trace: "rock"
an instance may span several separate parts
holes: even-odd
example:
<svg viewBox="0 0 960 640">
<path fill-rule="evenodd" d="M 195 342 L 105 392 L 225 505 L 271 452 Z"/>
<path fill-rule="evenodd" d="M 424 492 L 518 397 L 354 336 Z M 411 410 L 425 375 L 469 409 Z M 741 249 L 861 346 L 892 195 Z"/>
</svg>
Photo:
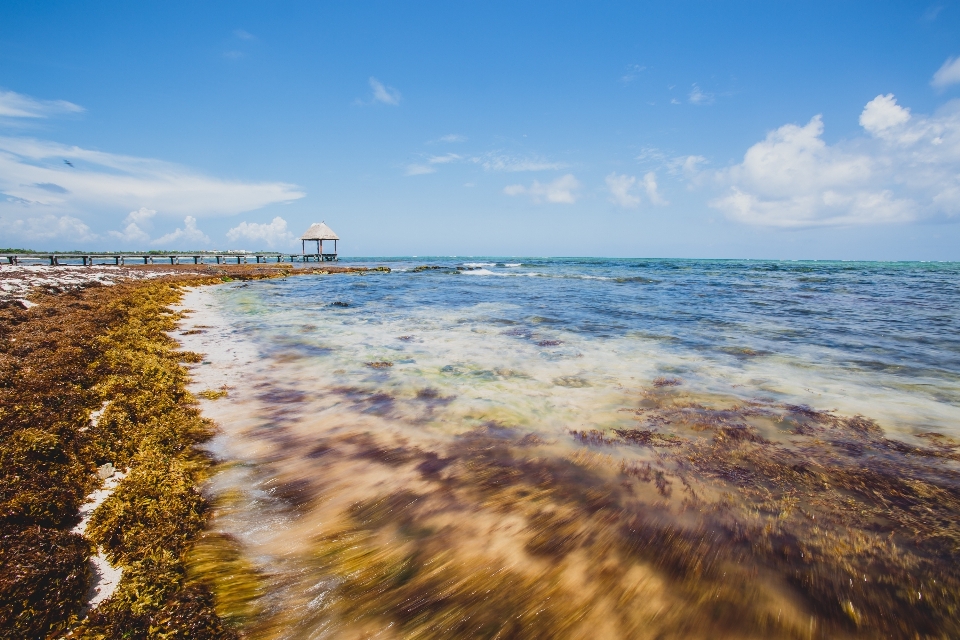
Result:
<svg viewBox="0 0 960 640">
<path fill-rule="evenodd" d="M 114 475 L 115 471 L 115 466 L 111 463 L 105 463 L 98 468 L 98 475 L 101 480 L 105 480 L 109 478 Z"/>
</svg>

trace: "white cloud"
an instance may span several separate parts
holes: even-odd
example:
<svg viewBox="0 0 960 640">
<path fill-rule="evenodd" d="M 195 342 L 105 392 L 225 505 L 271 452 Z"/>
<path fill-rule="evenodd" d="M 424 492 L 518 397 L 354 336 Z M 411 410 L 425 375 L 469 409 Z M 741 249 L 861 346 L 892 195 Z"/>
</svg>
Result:
<svg viewBox="0 0 960 640">
<path fill-rule="evenodd" d="M 431 174 L 436 172 L 435 168 L 431 166 L 419 164 L 411 164 L 407 166 L 405 175 L 410 176 L 422 175 Z"/>
<path fill-rule="evenodd" d="M 144 207 L 172 215 L 191 215 L 196 216 L 231 215 L 257 209 L 269 204 L 290 201 L 306 195 L 293 185 L 279 182 L 254 183 L 224 180 L 207 176 L 186 167 L 158 160 L 112 154 L 27 138 L 0 138 L 0 214 L 25 207 L 42 213 L 67 214 L 86 212 L 101 214 L 105 211 L 127 211 Z M 65 165 L 68 159 L 74 166 Z"/>
<path fill-rule="evenodd" d="M 560 170 L 566 167 L 564 163 L 551 162 L 537 157 L 516 157 L 500 153 L 490 153 L 479 157 L 471 158 L 472 162 L 480 164 L 486 171 L 522 172 L 529 171 L 549 171 Z"/>
<path fill-rule="evenodd" d="M 931 22 L 935 20 L 938 16 L 944 7 L 941 5 L 934 5 L 927 8 L 921 16 L 921 21 Z"/>
<path fill-rule="evenodd" d="M 138 243 L 145 243 L 149 241 L 150 237 L 143 227 L 151 228 L 151 219 L 157 214 L 156 210 L 141 207 L 139 210 L 133 211 L 128 214 L 123 223 L 126 225 L 122 231 L 110 231 L 109 235 L 127 242 Z"/>
<path fill-rule="evenodd" d="M 192 216 L 186 216 L 184 219 L 184 228 L 178 228 L 174 231 L 158 238 L 151 243 L 154 245 L 168 245 L 177 244 L 184 246 L 189 243 L 193 245 L 200 244 L 209 244 L 210 240 L 208 236 L 198 229 L 196 225 L 198 221 Z"/>
<path fill-rule="evenodd" d="M 647 67 L 635 64 L 632 64 L 627 66 L 625 74 L 620 79 L 623 84 L 628 84 L 637 78 Z"/>
<path fill-rule="evenodd" d="M 149 209 L 142 207 L 140 209 L 130 212 L 124 222 L 136 223 L 134 224 L 142 225 L 149 224 L 149 221 L 157 214 L 157 210 Z"/>
<path fill-rule="evenodd" d="M 414 176 L 431 174 L 437 171 L 435 165 L 446 164 L 458 161 L 462 159 L 460 155 L 452 153 L 448 153 L 444 155 L 430 157 L 426 160 L 426 164 L 419 163 L 415 163 L 407 165 L 405 173 L 406 176 Z"/>
<path fill-rule="evenodd" d="M 387 87 L 375 78 L 370 76 L 369 83 L 373 93 L 373 101 L 395 106 L 400 104 L 402 97 L 400 93 L 397 89 L 391 87 Z"/>
<path fill-rule="evenodd" d="M 681 174 L 689 180 L 695 180 L 699 177 L 701 170 L 699 166 L 708 162 L 704 156 L 696 155 L 689 155 L 674 158 L 666 164 L 670 173 L 675 174 Z"/>
<path fill-rule="evenodd" d="M 784 125 L 748 149 L 742 162 L 716 174 L 717 180 L 728 187 L 727 195 L 715 199 L 711 205 L 726 212 L 732 218 L 753 224 L 784 227 L 796 227 L 896 223 L 937 216 L 951 217 L 960 214 L 960 101 L 951 101 L 932 116 L 919 116 L 898 105 L 893 95 L 881 95 L 867 103 L 859 119 L 866 135 L 833 145 L 824 143 L 822 117 L 816 115 L 804 126 Z"/>
<path fill-rule="evenodd" d="M 135 223 L 130 223 L 121 231 L 110 230 L 108 235 L 129 243 L 147 243 L 150 239 L 149 234 L 142 229 Z"/>
<path fill-rule="evenodd" d="M 294 244 L 295 236 L 289 231 L 285 220 L 278 216 L 273 219 L 271 223 L 254 223 L 242 222 L 227 232 L 227 238 L 232 242 L 243 240 L 260 243 L 264 243 L 270 248 Z"/>
<path fill-rule="evenodd" d="M 511 196 L 528 195 L 534 203 L 538 204 L 543 202 L 572 204 L 580 197 L 574 192 L 581 186 L 578 180 L 571 174 L 566 174 L 550 183 L 542 184 L 535 180 L 529 188 L 523 185 L 511 185 L 504 188 L 504 193 Z"/>
<path fill-rule="evenodd" d="M 695 82 L 689 95 L 689 102 L 698 105 L 705 105 L 713 103 L 714 97 L 712 93 L 703 92 Z"/>
<path fill-rule="evenodd" d="M 868 102 L 859 118 L 859 124 L 871 134 L 877 135 L 891 128 L 908 122 L 911 118 L 909 109 L 899 106 L 893 94 L 880 95 Z"/>
<path fill-rule="evenodd" d="M 456 161 L 462 158 L 457 154 L 449 153 L 442 156 L 433 156 L 427 161 L 431 164 L 444 164 Z"/>
<path fill-rule="evenodd" d="M 931 85 L 937 88 L 943 88 L 953 84 L 960 83 L 960 57 L 950 57 L 944 63 L 935 73 L 931 81 Z"/>
<path fill-rule="evenodd" d="M 667 155 L 662 151 L 655 147 L 642 147 L 640 154 L 635 158 L 642 162 L 647 162 L 662 163 L 667 159 Z"/>
<path fill-rule="evenodd" d="M 257 40 L 257 37 L 243 29 L 234 29 L 234 35 L 238 38 L 245 40 L 253 41 Z"/>
<path fill-rule="evenodd" d="M 605 180 L 608 189 L 611 195 L 610 201 L 624 208 L 635 208 L 639 206 L 641 198 L 633 192 L 637 180 L 634 176 L 618 175 L 612 172 Z"/>
<path fill-rule="evenodd" d="M 0 229 L 5 237 L 10 238 L 14 237 L 28 241 L 35 240 L 56 240 L 78 242 L 84 242 L 98 238 L 83 221 L 74 217 L 47 214 L 12 220 L 0 219 Z"/>
<path fill-rule="evenodd" d="M 655 173 L 651 171 L 645 174 L 643 180 L 643 185 L 648 198 L 653 205 L 658 206 L 664 206 L 670 203 L 664 199 L 659 192 Z"/>
<path fill-rule="evenodd" d="M 458 134 L 448 134 L 439 138 L 439 142 L 451 143 L 455 143 L 464 142 L 467 140 L 466 136 Z"/>
<path fill-rule="evenodd" d="M 606 177 L 606 184 L 611 196 L 610 201 L 624 208 L 635 208 L 639 206 L 642 200 L 639 194 L 634 191 L 642 186 L 650 203 L 656 206 L 663 206 L 669 204 L 659 193 L 655 172 L 651 171 L 645 174 L 641 181 L 634 176 L 611 174 Z"/>
<path fill-rule="evenodd" d="M 82 106 L 63 100 L 40 100 L 11 91 L 0 90 L 0 117 L 15 118 L 45 118 L 55 115 L 74 113 L 80 113 L 86 110 Z"/>
</svg>

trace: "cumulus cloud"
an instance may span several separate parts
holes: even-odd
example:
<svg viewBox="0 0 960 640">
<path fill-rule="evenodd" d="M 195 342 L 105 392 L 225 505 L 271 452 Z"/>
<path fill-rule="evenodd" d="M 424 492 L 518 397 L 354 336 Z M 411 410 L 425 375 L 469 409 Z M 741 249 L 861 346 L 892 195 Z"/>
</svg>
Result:
<svg viewBox="0 0 960 640">
<path fill-rule="evenodd" d="M 232 242 L 246 241 L 266 244 L 270 248 L 294 244 L 295 237 L 288 229 L 286 220 L 278 216 L 269 223 L 256 223 L 242 222 L 227 232 L 227 238 Z"/>
<path fill-rule="evenodd" d="M 64 100 L 40 100 L 11 91 L 0 90 L 0 117 L 11 118 L 45 118 L 56 115 L 85 112 L 83 107 Z"/>
<path fill-rule="evenodd" d="M 938 216 L 952 217 L 960 213 L 960 101 L 951 101 L 932 116 L 918 116 L 898 104 L 892 94 L 877 96 L 864 107 L 859 120 L 866 135 L 830 146 L 822 138 L 824 127 L 821 115 L 814 116 L 806 125 L 787 124 L 774 131 L 748 149 L 742 162 L 716 174 L 716 178 L 728 188 L 727 194 L 712 201 L 711 205 L 726 212 L 732 218 L 752 224 L 787 227 L 875 224 L 903 222 Z"/>
<path fill-rule="evenodd" d="M 0 215 L 11 212 L 21 213 L 24 208 L 45 214 L 99 213 L 112 210 L 128 211 L 146 207 L 166 214 L 199 216 L 231 215 L 257 209 L 269 204 L 290 201 L 306 195 L 293 185 L 279 182 L 241 182 L 209 177 L 187 167 L 152 159 L 113 154 L 27 138 L 0 137 Z"/>
<path fill-rule="evenodd" d="M 611 173 L 605 180 L 608 189 L 611 195 L 610 201 L 624 208 L 635 208 L 639 206 L 641 198 L 633 192 L 637 181 L 636 177 Z"/>
<path fill-rule="evenodd" d="M 947 59 L 941 67 L 935 73 L 931 81 L 931 85 L 937 88 L 944 88 L 953 84 L 960 83 L 960 57 L 956 58 L 952 57 Z"/>
<path fill-rule="evenodd" d="M 547 184 L 542 184 L 536 180 L 528 187 L 520 184 L 504 187 L 504 194 L 512 196 L 528 195 L 534 203 L 539 204 L 543 202 L 572 204 L 580 197 L 575 192 L 581 186 L 578 180 L 571 174 L 566 174 Z"/>
<path fill-rule="evenodd" d="M 702 172 L 701 165 L 709 163 L 706 157 L 698 155 L 688 155 L 674 158 L 667 163 L 667 167 L 670 173 L 675 174 L 680 174 L 689 180 L 696 181 Z"/>
<path fill-rule="evenodd" d="M 46 214 L 11 220 L 0 218 L 0 230 L 3 236 L 9 238 L 15 237 L 27 241 L 35 241 L 52 240 L 76 242 L 84 242 L 98 238 L 83 221 L 75 217 Z"/>
<path fill-rule="evenodd" d="M 643 180 L 644 189 L 649 200 L 654 206 L 664 206 L 670 203 L 664 199 L 659 192 L 655 173 L 651 171 L 645 174 Z"/>
<path fill-rule="evenodd" d="M 201 244 L 209 244 L 210 240 L 208 236 L 197 228 L 197 220 L 192 216 L 186 216 L 184 219 L 184 227 L 175 229 L 174 231 L 158 238 L 151 243 L 154 245 L 172 245 L 177 244 L 183 246 Z"/>
<path fill-rule="evenodd" d="M 399 91 L 394 88 L 386 86 L 374 77 L 369 77 L 369 83 L 373 93 L 373 101 L 394 106 L 399 105 L 402 97 Z"/>
<path fill-rule="evenodd" d="M 910 121 L 910 110 L 897 104 L 893 94 L 880 95 L 868 102 L 860 116 L 859 123 L 866 131 L 874 135 L 881 135 L 888 130 Z"/>
<path fill-rule="evenodd" d="M 156 210 L 141 207 L 140 209 L 130 212 L 126 217 L 123 223 L 125 226 L 122 231 L 110 231 L 109 235 L 126 242 L 139 243 L 145 243 L 149 241 L 150 237 L 145 228 L 150 228 L 151 224 L 151 219 L 157 214 Z"/>
<path fill-rule="evenodd" d="M 642 181 L 633 176 L 612 174 L 606 177 L 607 188 L 611 195 L 610 201 L 624 208 L 636 208 L 643 202 L 637 191 L 642 187 L 650 203 L 657 206 L 663 206 L 669 204 L 659 193 L 655 172 L 651 171 L 644 174 Z"/>
</svg>

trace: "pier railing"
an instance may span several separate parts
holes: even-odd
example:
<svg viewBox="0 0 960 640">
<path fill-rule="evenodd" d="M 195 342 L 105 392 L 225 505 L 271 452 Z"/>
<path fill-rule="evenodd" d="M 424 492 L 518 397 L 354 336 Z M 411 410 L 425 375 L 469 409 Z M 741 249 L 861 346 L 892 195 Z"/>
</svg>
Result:
<svg viewBox="0 0 960 640">
<path fill-rule="evenodd" d="M 298 254 L 262 252 L 249 253 L 208 253 L 186 254 L 84 253 L 0 253 L 0 264 L 47 264 L 54 266 L 81 265 L 86 266 L 103 265 L 150 264 L 236 264 L 282 262 L 317 262 L 338 261 L 337 254 Z"/>
</svg>

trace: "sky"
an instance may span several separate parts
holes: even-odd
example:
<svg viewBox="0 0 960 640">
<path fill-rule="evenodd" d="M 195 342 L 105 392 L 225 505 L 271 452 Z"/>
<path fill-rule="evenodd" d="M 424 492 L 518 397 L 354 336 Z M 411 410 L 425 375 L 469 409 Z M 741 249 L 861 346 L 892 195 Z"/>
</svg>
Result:
<svg viewBox="0 0 960 640">
<path fill-rule="evenodd" d="M 565 256 L 889 260 L 960 260 L 960 2 L 479 2 L 57 2 L 10 0 L 0 4 L 0 246 L 41 250 L 242 249 L 300 250 L 299 235 L 313 222 L 324 221 L 339 234 L 342 256 Z"/>
</svg>

